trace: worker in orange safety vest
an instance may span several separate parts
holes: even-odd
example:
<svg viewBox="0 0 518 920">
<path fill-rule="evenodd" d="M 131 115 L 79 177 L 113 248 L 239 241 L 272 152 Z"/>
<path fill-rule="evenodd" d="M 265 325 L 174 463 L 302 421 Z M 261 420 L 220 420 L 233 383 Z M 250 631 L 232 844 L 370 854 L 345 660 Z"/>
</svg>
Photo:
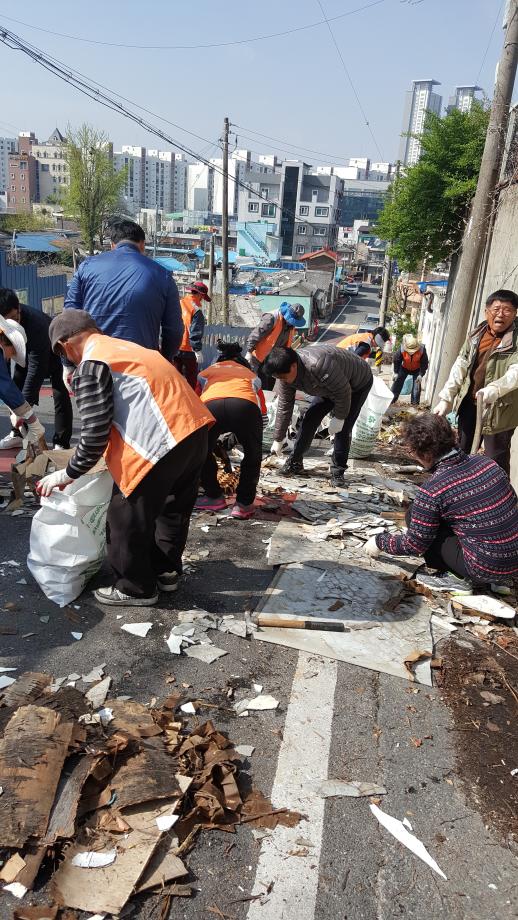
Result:
<svg viewBox="0 0 518 920">
<path fill-rule="evenodd" d="M 428 368 L 429 363 L 425 345 L 420 345 L 415 335 L 407 334 L 403 336 L 401 345 L 394 354 L 393 362 L 394 370 L 394 378 L 392 387 L 393 403 L 397 401 L 408 375 L 412 378 L 411 404 L 417 407 L 420 403 L 421 381 Z"/>
<path fill-rule="evenodd" d="M 346 337 L 337 343 L 337 347 L 345 349 L 351 349 L 359 356 L 367 360 L 375 353 L 377 349 L 383 349 L 386 344 L 390 339 L 390 335 L 387 329 L 382 326 L 378 326 L 371 332 L 367 331 L 350 335 Z"/>
<path fill-rule="evenodd" d="M 236 502 L 231 513 L 234 518 L 247 519 L 253 516 L 257 485 L 259 480 L 262 457 L 263 422 L 266 417 L 266 406 L 260 380 L 241 353 L 241 347 L 238 342 L 224 342 L 220 340 L 218 344 L 219 356 L 217 362 L 199 373 L 198 382 L 201 398 L 217 422 L 210 431 L 207 457 L 201 475 L 201 483 L 205 494 L 195 503 L 198 510 L 218 511 L 227 509 L 226 502 L 217 477 L 218 470 L 214 450 L 218 436 L 230 433 L 235 436 L 243 451 L 239 480 L 236 492 Z"/>
<path fill-rule="evenodd" d="M 196 387 L 198 367 L 202 365 L 203 359 L 202 349 L 205 324 L 205 318 L 202 307 L 203 302 L 211 302 L 208 292 L 208 287 L 202 282 L 195 282 L 187 289 L 187 293 L 180 301 L 184 331 L 178 354 L 175 359 L 175 365 L 187 380 L 192 389 Z"/>
<path fill-rule="evenodd" d="M 262 372 L 262 365 L 274 347 L 291 347 L 295 334 L 295 330 L 304 328 L 307 324 L 304 314 L 304 307 L 298 303 L 292 304 L 286 301 L 280 304 L 279 310 L 263 314 L 259 323 L 251 332 L 247 341 L 247 351 L 245 358 L 249 363 L 253 370 L 257 372 L 265 389 L 273 389 L 267 385 L 273 381 L 266 379 Z"/>
<path fill-rule="evenodd" d="M 107 515 L 107 557 L 114 574 L 114 584 L 94 592 L 98 602 L 113 606 L 150 606 L 158 603 L 158 590 L 167 592 L 176 590 L 182 571 L 182 556 L 187 539 L 190 519 L 197 495 L 199 478 L 207 451 L 208 429 L 214 422 L 210 412 L 171 363 L 157 352 L 127 341 L 104 335 L 86 311 L 69 308 L 54 318 L 48 330 L 52 349 L 76 369 L 71 380 L 82 428 L 78 444 L 66 467 L 44 477 L 36 486 L 40 495 L 47 496 L 55 489 L 62 489 L 90 471 L 103 455 L 115 484 Z"/>
</svg>

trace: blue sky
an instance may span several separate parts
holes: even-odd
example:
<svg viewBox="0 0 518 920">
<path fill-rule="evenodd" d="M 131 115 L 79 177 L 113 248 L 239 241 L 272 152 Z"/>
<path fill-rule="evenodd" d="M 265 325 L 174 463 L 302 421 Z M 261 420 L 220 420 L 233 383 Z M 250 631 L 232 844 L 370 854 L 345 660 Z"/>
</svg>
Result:
<svg viewBox="0 0 518 920">
<path fill-rule="evenodd" d="M 306 154 L 308 163 L 338 162 L 351 155 L 378 158 L 377 144 L 384 159 L 396 159 L 405 93 L 414 78 L 436 78 L 445 102 L 456 85 L 477 82 L 490 94 L 502 40 L 500 0 L 320 0 L 329 18 L 374 3 L 371 7 L 332 22 L 332 28 L 375 139 L 371 136 L 326 25 L 262 41 L 194 50 L 139 50 L 84 43 L 46 33 L 12 21 L 8 16 L 45 29 L 98 41 L 123 44 L 192 45 L 239 40 L 295 28 L 323 19 L 318 0 L 197 0 L 196 4 L 178 0 L 102 0 L 92 0 L 81 7 L 59 0 L 43 5 L 35 0 L 14 4 L 0 1 L 0 23 L 49 54 L 139 104 L 207 139 L 202 141 L 164 124 L 167 132 L 206 156 L 217 156 L 215 147 L 225 114 L 236 127 L 238 146 L 290 156 L 283 144 L 315 149 L 331 156 Z M 21 54 L 0 45 L 0 135 L 10 135 L 20 130 L 32 130 L 44 140 L 57 125 L 61 129 L 87 121 L 106 131 L 117 146 L 126 143 L 167 149 L 168 145 L 83 96 Z M 281 144 L 255 136 L 252 131 L 280 138 Z M 498 15 L 497 25 L 488 49 L 489 38 Z"/>
</svg>

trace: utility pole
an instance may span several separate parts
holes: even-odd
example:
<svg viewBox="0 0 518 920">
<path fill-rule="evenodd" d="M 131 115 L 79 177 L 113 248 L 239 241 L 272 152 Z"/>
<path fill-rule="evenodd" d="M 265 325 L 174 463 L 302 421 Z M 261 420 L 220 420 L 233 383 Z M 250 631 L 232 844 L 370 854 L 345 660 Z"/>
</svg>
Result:
<svg viewBox="0 0 518 920">
<path fill-rule="evenodd" d="M 223 141 L 223 173 L 222 194 L 223 198 L 222 203 L 222 295 L 223 323 L 228 325 L 229 319 L 229 304 L 228 281 L 229 266 L 228 263 L 228 155 L 229 133 L 229 120 L 226 116 L 224 120 Z"/>
<path fill-rule="evenodd" d="M 214 233 L 212 233 L 210 238 L 209 249 L 209 282 L 208 286 L 209 290 L 209 296 L 212 302 L 213 291 L 214 265 L 215 246 L 214 241 Z M 209 326 L 212 322 L 212 303 L 210 301 L 208 308 L 208 316 L 207 318 Z"/>
<path fill-rule="evenodd" d="M 388 251 L 393 242 L 389 240 L 384 262 L 384 271 L 382 287 L 382 296 L 380 304 L 379 324 L 384 327 L 386 315 L 390 290 L 392 262 L 388 255 Z M 400 161 L 398 160 L 396 164 L 395 177 L 395 182 L 396 184 L 400 174 Z"/>
<path fill-rule="evenodd" d="M 155 209 L 154 235 L 153 244 L 153 259 L 155 259 L 157 255 L 157 247 L 158 225 L 158 200 Z"/>
<path fill-rule="evenodd" d="M 473 200 L 470 218 L 465 231 L 459 267 L 453 290 L 451 304 L 446 318 L 447 326 L 439 371 L 435 386 L 435 394 L 441 389 L 458 354 L 466 336 L 477 285 L 480 267 L 491 221 L 491 213 L 505 145 L 510 106 L 518 62 L 518 0 L 508 0 L 505 26 L 506 32 L 498 68 L 489 122 L 476 192 Z"/>
</svg>

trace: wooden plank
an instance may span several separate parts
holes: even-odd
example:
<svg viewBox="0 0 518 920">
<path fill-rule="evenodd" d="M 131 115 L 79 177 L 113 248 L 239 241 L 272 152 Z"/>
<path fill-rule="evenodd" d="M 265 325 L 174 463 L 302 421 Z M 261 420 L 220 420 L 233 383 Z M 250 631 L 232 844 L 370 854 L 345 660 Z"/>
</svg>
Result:
<svg viewBox="0 0 518 920">
<path fill-rule="evenodd" d="M 175 762 L 165 750 L 162 743 L 151 740 L 145 748 L 139 753 L 130 757 L 114 774 L 110 784 L 112 789 L 117 795 L 117 807 L 120 809 L 158 799 L 169 798 L 182 795 L 180 788 L 174 774 Z"/>
<path fill-rule="evenodd" d="M 44 842 L 48 845 L 53 844 L 59 838 L 68 838 L 73 836 L 75 831 L 75 822 L 79 802 L 84 784 L 95 768 L 100 759 L 100 755 L 75 755 L 68 760 L 61 775 Z"/>
<path fill-rule="evenodd" d="M 20 706 L 25 706 L 35 702 L 52 682 L 52 675 L 35 672 L 25 672 L 12 684 L 0 693 L 0 704 L 5 707 L 16 708 Z"/>
<path fill-rule="evenodd" d="M 22 706 L 14 714 L 5 728 L 4 736 L 0 743 L 0 774 L 3 786 L 2 805 L 2 846 L 21 848 L 30 837 L 39 838 L 45 834 L 51 809 L 72 734 L 72 724 L 61 721 L 60 715 L 43 707 L 31 706 Z"/>
</svg>

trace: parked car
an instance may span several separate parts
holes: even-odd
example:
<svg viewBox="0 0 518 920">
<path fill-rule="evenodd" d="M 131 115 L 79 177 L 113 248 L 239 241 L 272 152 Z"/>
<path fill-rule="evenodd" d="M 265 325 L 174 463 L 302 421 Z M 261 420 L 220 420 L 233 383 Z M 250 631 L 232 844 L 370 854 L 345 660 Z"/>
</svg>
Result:
<svg viewBox="0 0 518 920">
<path fill-rule="evenodd" d="M 359 284 L 356 282 L 347 282 L 345 285 L 345 292 L 350 295 L 354 296 L 359 294 Z"/>
</svg>

